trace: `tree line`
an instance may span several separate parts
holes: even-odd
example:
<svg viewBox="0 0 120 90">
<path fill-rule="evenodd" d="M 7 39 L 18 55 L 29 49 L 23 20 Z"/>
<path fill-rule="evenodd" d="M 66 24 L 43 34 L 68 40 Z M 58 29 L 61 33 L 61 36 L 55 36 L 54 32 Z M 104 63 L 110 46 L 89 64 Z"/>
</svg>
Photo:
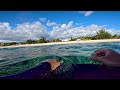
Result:
<svg viewBox="0 0 120 90">
<path fill-rule="evenodd" d="M 96 34 L 97 35 L 91 36 L 83 36 L 75 38 L 71 37 L 70 41 L 76 41 L 77 39 L 86 40 L 93 40 L 106 39 L 120 39 L 120 35 L 115 34 L 113 35 L 103 29 L 99 30 Z"/>
<path fill-rule="evenodd" d="M 6 46 L 17 45 L 21 44 L 19 45 L 23 44 L 21 45 L 26 44 L 37 44 L 42 43 L 55 42 L 62 42 L 62 40 L 58 39 L 47 40 L 46 38 L 42 37 L 37 40 L 34 40 L 30 39 L 24 42 L 18 42 L 20 43 L 14 42 L 4 43 L 0 43 L 0 46 Z"/>
<path fill-rule="evenodd" d="M 76 41 L 77 39 L 84 40 L 93 40 L 106 39 L 120 39 L 120 35 L 115 34 L 113 35 L 103 29 L 99 30 L 96 34 L 97 35 L 91 36 L 83 36 L 75 38 L 76 37 L 71 37 L 69 41 Z M 62 40 L 61 39 L 57 39 L 47 40 L 46 38 L 42 37 L 37 40 L 34 40 L 30 39 L 24 42 L 16 43 L 18 42 L 1 43 L 0 42 L 0 46 L 8 46 L 22 44 L 33 44 L 42 43 L 55 42 L 62 42 Z"/>
</svg>

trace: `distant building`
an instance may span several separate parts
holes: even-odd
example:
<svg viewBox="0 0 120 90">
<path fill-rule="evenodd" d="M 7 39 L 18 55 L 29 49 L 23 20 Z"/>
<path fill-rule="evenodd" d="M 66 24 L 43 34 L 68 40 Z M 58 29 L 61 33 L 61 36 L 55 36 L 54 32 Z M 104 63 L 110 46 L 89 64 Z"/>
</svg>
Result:
<svg viewBox="0 0 120 90">
<path fill-rule="evenodd" d="M 62 39 L 62 42 L 66 42 L 70 40 L 71 39 Z"/>
<path fill-rule="evenodd" d="M 76 41 L 83 41 L 81 39 L 77 39 Z"/>
</svg>

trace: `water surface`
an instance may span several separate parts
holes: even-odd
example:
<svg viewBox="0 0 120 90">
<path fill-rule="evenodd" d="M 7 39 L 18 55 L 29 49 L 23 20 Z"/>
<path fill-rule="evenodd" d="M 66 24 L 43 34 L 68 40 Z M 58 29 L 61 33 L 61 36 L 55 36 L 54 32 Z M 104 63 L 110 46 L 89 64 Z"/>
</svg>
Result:
<svg viewBox="0 0 120 90">
<path fill-rule="evenodd" d="M 97 62 L 95 62 L 89 59 L 90 55 L 96 50 L 100 48 L 107 48 L 112 49 L 120 53 L 120 42 L 114 42 L 112 43 L 92 43 L 80 44 L 76 44 L 58 45 L 42 46 L 26 47 L 8 48 L 0 48 L 0 77 L 7 75 L 9 75 L 22 72 L 31 68 L 35 67 L 41 63 L 41 61 L 43 61 L 47 59 L 52 59 L 63 60 L 65 64 L 69 65 L 70 64 L 101 64 Z"/>
</svg>

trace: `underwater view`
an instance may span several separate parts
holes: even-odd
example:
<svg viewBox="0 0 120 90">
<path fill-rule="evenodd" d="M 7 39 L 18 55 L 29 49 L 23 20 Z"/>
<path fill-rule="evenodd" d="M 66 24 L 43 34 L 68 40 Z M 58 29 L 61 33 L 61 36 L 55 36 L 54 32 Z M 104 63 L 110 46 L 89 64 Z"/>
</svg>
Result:
<svg viewBox="0 0 120 90">
<path fill-rule="evenodd" d="M 114 42 L 110 43 L 106 42 L 108 43 L 92 43 L 80 44 L 76 44 L 58 45 L 40 46 L 23 47 L 11 48 L 0 48 L 0 77 L 2 77 L 8 75 L 19 73 L 27 70 L 37 66 L 43 61 L 47 59 L 56 59 L 60 61 L 62 60 L 63 62 L 69 66 L 69 64 L 101 64 L 98 62 L 96 62 L 89 59 L 90 56 L 94 51 L 99 49 L 100 48 L 107 48 L 112 49 L 120 53 L 120 42 Z"/>
</svg>

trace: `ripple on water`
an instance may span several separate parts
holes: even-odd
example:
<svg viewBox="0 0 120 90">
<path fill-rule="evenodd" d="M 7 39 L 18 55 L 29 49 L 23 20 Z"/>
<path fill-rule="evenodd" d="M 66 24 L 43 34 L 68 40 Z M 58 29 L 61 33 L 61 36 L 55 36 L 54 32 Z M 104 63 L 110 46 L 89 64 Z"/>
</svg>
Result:
<svg viewBox="0 0 120 90">
<path fill-rule="evenodd" d="M 95 62 L 89 59 L 89 57 L 91 54 L 91 53 L 100 48 L 110 48 L 115 50 L 119 52 L 120 52 L 120 43 L 91 43 L 89 44 L 78 44 L 60 45 L 42 46 L 28 47 L 10 48 L 6 48 L 0 49 L 0 65 L 3 65 L 1 66 L 0 67 L 0 76 L 8 75 L 17 73 L 22 72 L 29 69 L 34 67 L 40 64 L 41 62 L 42 61 L 48 59 L 55 59 L 64 61 L 64 63 L 68 65 L 73 63 L 76 64 L 101 64 L 97 62 Z"/>
</svg>

